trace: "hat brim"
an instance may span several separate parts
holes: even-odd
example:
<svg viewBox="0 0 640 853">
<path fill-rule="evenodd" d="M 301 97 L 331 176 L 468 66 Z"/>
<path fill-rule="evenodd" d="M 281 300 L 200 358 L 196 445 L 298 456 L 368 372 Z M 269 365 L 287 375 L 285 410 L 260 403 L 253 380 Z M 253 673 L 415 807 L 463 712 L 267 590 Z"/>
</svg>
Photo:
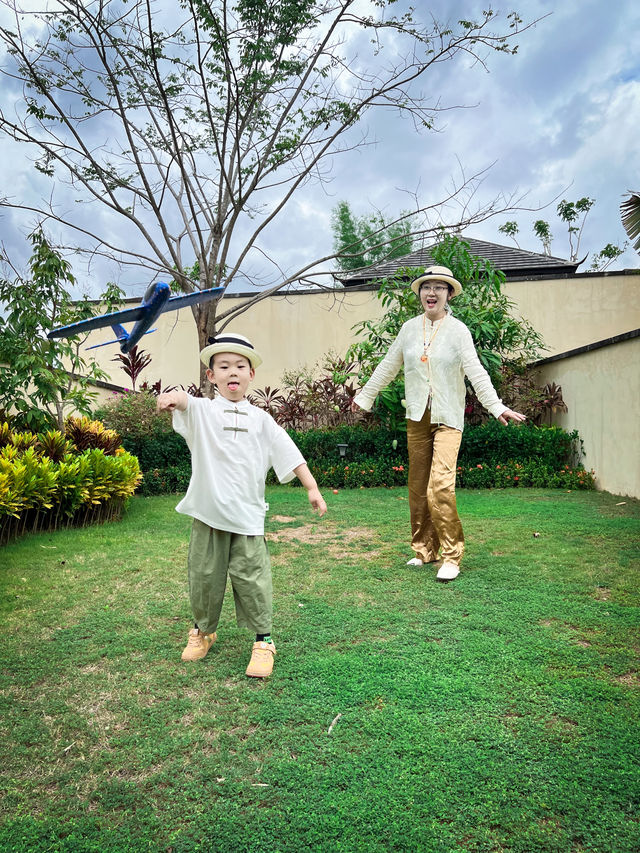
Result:
<svg viewBox="0 0 640 853">
<path fill-rule="evenodd" d="M 242 345 L 228 342 L 210 344 L 200 352 L 200 360 L 208 369 L 212 356 L 218 353 L 232 353 L 241 355 L 247 358 L 254 369 L 262 363 L 262 359 L 256 350 Z"/>
<path fill-rule="evenodd" d="M 418 296 L 420 286 L 423 282 L 436 280 L 445 282 L 453 287 L 453 291 L 452 298 L 457 296 L 461 293 L 463 289 L 460 283 L 452 277 L 444 274 L 429 274 L 427 275 L 423 275 L 411 283 L 411 288 Z"/>
</svg>

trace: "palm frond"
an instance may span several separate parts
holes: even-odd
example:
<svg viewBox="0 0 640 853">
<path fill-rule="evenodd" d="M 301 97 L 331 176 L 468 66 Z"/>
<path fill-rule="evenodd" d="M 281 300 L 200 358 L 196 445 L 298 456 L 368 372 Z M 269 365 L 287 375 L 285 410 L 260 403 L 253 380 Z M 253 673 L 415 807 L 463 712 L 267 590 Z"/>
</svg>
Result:
<svg viewBox="0 0 640 853">
<path fill-rule="evenodd" d="M 620 206 L 622 223 L 629 237 L 634 241 L 633 246 L 635 250 L 640 252 L 640 192 L 629 191 L 630 195 L 629 198 L 625 199 Z"/>
</svg>

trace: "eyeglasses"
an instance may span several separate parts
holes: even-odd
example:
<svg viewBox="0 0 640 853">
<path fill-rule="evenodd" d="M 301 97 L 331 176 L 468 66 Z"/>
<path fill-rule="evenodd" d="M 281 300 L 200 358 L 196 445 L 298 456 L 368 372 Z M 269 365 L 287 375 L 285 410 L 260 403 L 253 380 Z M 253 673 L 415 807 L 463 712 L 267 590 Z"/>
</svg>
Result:
<svg viewBox="0 0 640 853">
<path fill-rule="evenodd" d="M 430 285 L 424 284 L 420 286 L 420 292 L 432 292 L 438 295 L 448 291 L 448 285 Z"/>
</svg>

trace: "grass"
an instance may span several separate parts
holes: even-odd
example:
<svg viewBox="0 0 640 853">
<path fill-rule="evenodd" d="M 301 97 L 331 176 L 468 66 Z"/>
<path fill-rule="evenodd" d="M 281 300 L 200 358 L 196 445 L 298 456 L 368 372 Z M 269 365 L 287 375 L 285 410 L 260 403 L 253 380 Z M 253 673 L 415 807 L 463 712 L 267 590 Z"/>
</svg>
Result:
<svg viewBox="0 0 640 853">
<path fill-rule="evenodd" d="M 216 643 L 204 662 L 186 665 L 179 660 L 189 626 L 185 568 L 190 520 L 174 512 L 175 497 L 135 498 L 123 523 L 28 537 L 0 551 L 2 649 L 0 665 L 0 851 L 115 853 L 297 853 L 301 851 L 373 851 L 549 853 L 636 853 L 640 846 L 640 708 L 638 585 L 640 502 L 599 493 L 522 490 L 461 492 L 458 500 L 468 542 L 462 575 L 450 585 L 435 584 L 433 567 L 406 568 L 408 509 L 405 489 L 328 493 L 330 511 L 322 521 L 310 514 L 302 490 L 279 486 L 269 490 L 271 551 L 274 568 L 276 666 L 270 681 L 249 681 L 244 675 L 252 637 L 236 628 L 229 595 Z"/>
</svg>

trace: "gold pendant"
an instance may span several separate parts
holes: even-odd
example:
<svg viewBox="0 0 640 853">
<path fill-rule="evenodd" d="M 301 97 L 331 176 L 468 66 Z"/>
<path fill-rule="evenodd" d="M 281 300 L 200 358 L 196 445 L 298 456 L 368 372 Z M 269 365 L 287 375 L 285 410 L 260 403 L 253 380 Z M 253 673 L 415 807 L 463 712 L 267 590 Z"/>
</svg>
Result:
<svg viewBox="0 0 640 853">
<path fill-rule="evenodd" d="M 427 362 L 428 360 L 428 356 L 425 354 L 424 353 L 421 357 L 421 362 Z"/>
</svg>

